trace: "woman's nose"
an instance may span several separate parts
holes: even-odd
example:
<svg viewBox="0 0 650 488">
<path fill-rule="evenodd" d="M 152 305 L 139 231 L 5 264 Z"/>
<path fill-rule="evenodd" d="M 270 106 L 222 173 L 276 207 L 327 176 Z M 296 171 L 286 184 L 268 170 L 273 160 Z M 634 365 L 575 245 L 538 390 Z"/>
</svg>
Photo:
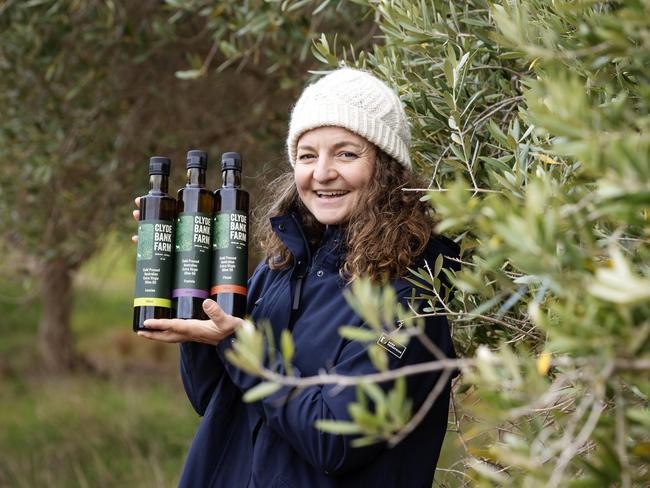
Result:
<svg viewBox="0 0 650 488">
<path fill-rule="evenodd" d="M 321 182 L 328 181 L 332 179 L 336 178 L 336 171 L 334 167 L 330 158 L 326 157 L 319 157 L 319 158 L 314 169 L 313 176 L 314 180 Z"/>
</svg>

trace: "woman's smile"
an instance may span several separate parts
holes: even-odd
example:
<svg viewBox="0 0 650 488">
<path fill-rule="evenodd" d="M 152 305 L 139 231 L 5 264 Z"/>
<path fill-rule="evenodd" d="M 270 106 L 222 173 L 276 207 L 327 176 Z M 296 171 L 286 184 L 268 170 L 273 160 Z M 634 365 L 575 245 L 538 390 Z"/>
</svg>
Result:
<svg viewBox="0 0 650 488">
<path fill-rule="evenodd" d="M 316 191 L 316 193 L 319 198 L 332 199 L 333 199 L 347 195 L 350 192 L 345 190 L 334 191 L 330 191 L 324 190 L 326 191 Z"/>
</svg>

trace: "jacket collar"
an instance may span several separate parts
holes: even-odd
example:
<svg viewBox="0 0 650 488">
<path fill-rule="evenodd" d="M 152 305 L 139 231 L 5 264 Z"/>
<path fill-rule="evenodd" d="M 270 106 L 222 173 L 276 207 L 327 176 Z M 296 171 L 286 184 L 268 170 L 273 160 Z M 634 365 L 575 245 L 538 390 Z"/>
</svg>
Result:
<svg viewBox="0 0 650 488">
<path fill-rule="evenodd" d="M 311 255 L 307 240 L 304 234 L 299 218 L 294 212 L 289 215 L 283 215 L 270 218 L 271 225 L 274 232 L 294 256 L 294 266 L 300 271 L 306 270 L 311 259 Z"/>
<path fill-rule="evenodd" d="M 273 230 L 281 241 L 285 244 L 294 257 L 294 262 L 296 267 L 299 272 L 306 270 L 312 259 L 312 255 L 302 225 L 300 217 L 295 213 L 278 216 L 271 218 L 270 222 Z M 326 229 L 319 247 L 315 252 L 313 258 L 320 263 L 337 268 L 344 258 L 345 254 L 343 250 L 344 232 L 340 226 L 336 225 L 329 225 Z"/>
</svg>

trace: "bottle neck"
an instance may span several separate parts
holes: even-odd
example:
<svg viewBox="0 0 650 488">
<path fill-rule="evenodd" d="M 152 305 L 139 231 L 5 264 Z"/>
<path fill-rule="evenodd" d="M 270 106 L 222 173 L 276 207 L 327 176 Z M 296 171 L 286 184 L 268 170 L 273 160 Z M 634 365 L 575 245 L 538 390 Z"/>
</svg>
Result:
<svg viewBox="0 0 650 488">
<path fill-rule="evenodd" d="M 237 188 L 241 187 L 241 171 L 233 169 L 227 169 L 222 171 L 222 187 L 233 187 Z"/>
<path fill-rule="evenodd" d="M 150 175 L 150 189 L 149 193 L 155 194 L 168 193 L 168 181 L 169 177 L 166 175 L 156 174 L 152 174 L 154 175 Z"/>
<path fill-rule="evenodd" d="M 187 173 L 186 186 L 197 187 L 205 188 L 206 182 L 206 170 L 202 168 L 193 167 L 195 168 L 188 168 Z"/>
</svg>

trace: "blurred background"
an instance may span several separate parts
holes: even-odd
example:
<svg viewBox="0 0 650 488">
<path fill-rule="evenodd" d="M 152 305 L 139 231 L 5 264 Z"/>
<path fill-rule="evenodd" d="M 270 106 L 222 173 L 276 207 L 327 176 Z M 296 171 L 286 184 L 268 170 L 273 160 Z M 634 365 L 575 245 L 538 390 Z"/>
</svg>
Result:
<svg viewBox="0 0 650 488">
<path fill-rule="evenodd" d="M 148 191 L 148 157 L 161 154 L 172 158 L 171 193 L 185 183 L 185 153 L 192 148 L 209 152 L 208 186 L 213 190 L 220 185 L 220 153 L 239 150 L 244 156 L 244 185 L 252 194 L 253 212 L 271 179 L 287 169 L 284 144 L 290 107 L 319 62 L 311 53 L 313 41 L 323 32 L 334 33 L 360 47 L 371 45 L 376 26 L 352 4 L 324 13 L 316 12 L 319 2 L 295 2 L 294 8 L 277 2 L 68 0 L 0 1 L 0 251 L 0 486 L 175 486 L 199 418 L 187 403 L 178 375 L 178 347 L 140 340 L 131 331 L 135 249 L 129 238 L 138 229 L 131 216 L 133 198 Z M 251 257 L 251 270 L 260 256 L 255 247 Z"/>
<path fill-rule="evenodd" d="M 251 192 L 253 213 L 264 207 L 263 194 L 275 176 L 288 170 L 284 148 L 289 110 L 306 83 L 342 63 L 371 70 L 394 88 L 406 107 L 413 133 L 412 161 L 429 185 L 421 190 L 440 220 L 437 230 L 461 243 L 462 272 L 450 277 L 455 291 L 443 300 L 430 296 L 430 311 L 449 317 L 458 356 L 468 360 L 454 386 L 448 431 L 434 487 L 629 487 L 650 485 L 650 146 L 650 3 L 630 0 L 245 0 L 0 0 L 0 487 L 174 487 L 199 419 L 187 402 L 178 375 L 178 347 L 141 340 L 131 332 L 135 256 L 133 198 L 148 191 L 148 157 L 159 154 L 172 158 L 171 192 L 184 184 L 186 151 L 199 148 L 209 153 L 208 187 L 220 186 L 219 159 L 226 150 L 244 154 L 244 186 Z M 252 242 L 251 269 L 261 255 Z M 437 286 L 424 269 L 420 276 Z"/>
</svg>

